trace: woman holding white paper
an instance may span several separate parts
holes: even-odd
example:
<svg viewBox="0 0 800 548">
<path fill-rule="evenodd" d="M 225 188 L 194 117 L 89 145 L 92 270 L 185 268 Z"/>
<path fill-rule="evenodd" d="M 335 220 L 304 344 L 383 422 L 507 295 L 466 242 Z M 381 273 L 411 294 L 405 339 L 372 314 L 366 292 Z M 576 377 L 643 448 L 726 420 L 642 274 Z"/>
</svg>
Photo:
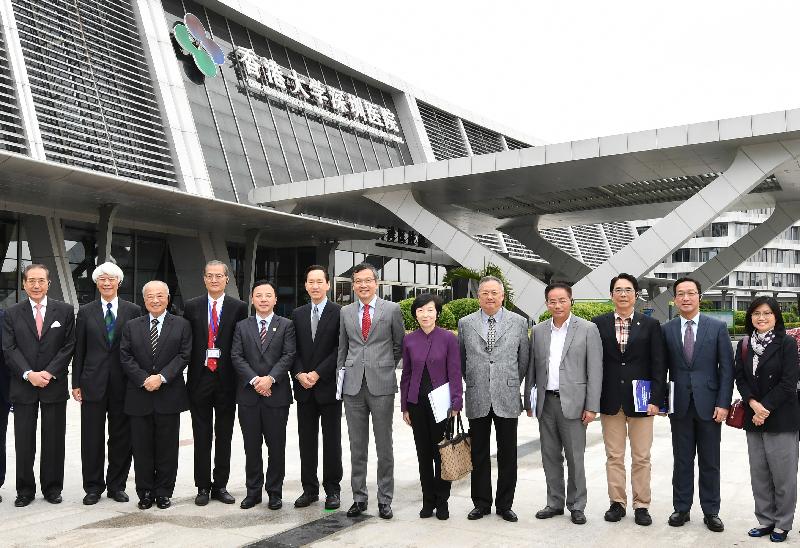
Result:
<svg viewBox="0 0 800 548">
<path fill-rule="evenodd" d="M 440 460 L 437 443 L 442 440 L 445 434 L 446 420 L 436 421 L 434 409 L 443 405 L 436 396 L 449 387 L 449 415 L 456 416 L 462 407 L 461 360 L 457 337 L 452 333 L 435 325 L 442 308 L 442 300 L 435 294 L 423 294 L 416 297 L 411 307 L 411 315 L 416 318 L 420 328 L 405 336 L 403 343 L 403 366 L 400 385 L 401 399 L 401 409 L 404 421 L 412 427 L 419 464 L 420 481 L 423 494 L 423 506 L 419 514 L 421 518 L 431 517 L 435 509 L 438 520 L 444 520 L 449 518 L 448 502 L 450 491 L 450 482 L 441 479 Z M 430 399 L 434 399 L 433 407 Z"/>
</svg>

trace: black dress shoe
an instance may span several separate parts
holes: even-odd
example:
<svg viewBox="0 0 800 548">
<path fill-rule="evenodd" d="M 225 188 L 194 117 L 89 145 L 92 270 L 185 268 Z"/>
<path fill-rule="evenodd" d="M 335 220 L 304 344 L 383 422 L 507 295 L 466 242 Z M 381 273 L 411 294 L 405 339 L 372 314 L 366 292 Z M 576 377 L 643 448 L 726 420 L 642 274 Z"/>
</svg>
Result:
<svg viewBox="0 0 800 548">
<path fill-rule="evenodd" d="M 670 526 L 677 527 L 683 526 L 685 523 L 690 521 L 690 512 L 682 512 L 676 511 L 669 516 L 668 523 Z"/>
<path fill-rule="evenodd" d="M 425 506 L 423 506 L 419 513 L 419 517 L 424 519 L 432 517 L 434 512 L 434 508 Z"/>
<path fill-rule="evenodd" d="M 393 515 L 392 509 L 390 504 L 382 504 L 378 503 L 379 513 L 379 517 L 383 519 L 392 519 Z"/>
<path fill-rule="evenodd" d="M 626 514 L 626 510 L 621 503 L 617 502 L 613 502 L 610 506 L 609 510 L 606 511 L 604 515 L 604 520 L 608 522 L 619 522 Z"/>
<path fill-rule="evenodd" d="M 784 542 L 786 539 L 788 535 L 789 530 L 786 530 L 782 532 L 781 533 L 773 531 L 770 535 L 770 541 L 773 542 Z"/>
<path fill-rule="evenodd" d="M 100 499 L 100 495 L 95 493 L 87 493 L 84 497 L 82 503 L 85 505 L 93 505 L 98 503 Z"/>
<path fill-rule="evenodd" d="M 475 507 L 469 512 L 467 516 L 468 520 L 476 520 L 480 519 L 486 515 L 490 514 L 490 509 L 486 508 L 486 509 Z"/>
<path fill-rule="evenodd" d="M 635 524 L 642 526 L 648 526 L 652 524 L 652 519 L 647 508 L 636 508 L 635 511 Z"/>
<path fill-rule="evenodd" d="M 447 520 L 449 517 L 449 510 L 448 505 L 445 501 L 445 503 L 439 505 L 436 509 L 436 515 L 437 519 L 442 520 Z"/>
<path fill-rule="evenodd" d="M 153 499 L 148 496 L 147 496 L 140 498 L 140 499 L 137 505 L 140 510 L 145 510 L 151 508 L 153 504 Z"/>
<path fill-rule="evenodd" d="M 196 495 L 194 503 L 198 506 L 204 506 L 208 504 L 210 499 L 209 489 L 202 488 L 198 490 L 198 494 Z"/>
<path fill-rule="evenodd" d="M 717 514 L 705 514 L 703 520 L 705 524 L 710 531 L 717 532 L 724 532 L 724 525 L 723 523 Z"/>
<path fill-rule="evenodd" d="M 166 509 L 170 507 L 171 506 L 171 502 L 170 497 L 162 496 L 156 498 L 156 504 L 159 509 Z"/>
<path fill-rule="evenodd" d="M 130 500 L 128 494 L 123 490 L 118 491 L 109 491 L 107 496 L 117 502 L 126 503 Z"/>
<path fill-rule="evenodd" d="M 340 497 L 338 493 L 327 494 L 325 501 L 325 510 L 334 510 L 340 508 L 341 503 L 340 501 Z"/>
<path fill-rule="evenodd" d="M 270 510 L 279 510 L 282 506 L 282 500 L 280 496 L 274 495 L 269 495 L 268 505 L 267 505 Z"/>
<path fill-rule="evenodd" d="M 748 536 L 751 537 L 758 538 L 764 536 L 770 535 L 774 530 L 774 526 L 770 526 L 768 527 L 764 527 L 754 528 L 748 531 Z"/>
<path fill-rule="evenodd" d="M 240 506 L 241 509 L 248 509 L 252 508 L 263 501 L 260 497 L 251 496 L 247 496 L 241 501 Z"/>
<path fill-rule="evenodd" d="M 367 510 L 368 504 L 367 502 L 354 502 L 347 512 L 347 517 L 356 517 L 358 516 Z"/>
<path fill-rule="evenodd" d="M 46 501 L 52 504 L 59 504 L 63 501 L 61 494 L 59 493 L 51 493 L 53 494 L 46 495 L 45 498 Z"/>
<path fill-rule="evenodd" d="M 573 524 L 581 525 L 586 523 L 587 521 L 586 517 L 583 511 L 579 510 L 571 510 L 571 520 Z"/>
<path fill-rule="evenodd" d="M 564 508 L 556 509 L 546 505 L 546 507 L 536 512 L 535 517 L 538 519 L 548 519 L 558 515 L 564 515 Z"/>
<path fill-rule="evenodd" d="M 308 507 L 311 503 L 319 501 L 319 496 L 310 494 L 304 492 L 304 493 L 299 496 L 294 503 L 295 508 L 301 508 Z"/>
<path fill-rule="evenodd" d="M 16 507 L 24 507 L 28 505 L 34 500 L 34 496 L 18 495 L 15 500 L 14 505 Z"/>
<path fill-rule="evenodd" d="M 496 514 L 501 516 L 505 521 L 513 522 L 517 522 L 518 518 L 516 514 L 511 509 L 501 510 L 496 510 Z"/>
<path fill-rule="evenodd" d="M 210 499 L 216 500 L 225 504 L 235 504 L 235 498 L 223 487 L 219 488 L 212 488 L 210 492 Z"/>
</svg>

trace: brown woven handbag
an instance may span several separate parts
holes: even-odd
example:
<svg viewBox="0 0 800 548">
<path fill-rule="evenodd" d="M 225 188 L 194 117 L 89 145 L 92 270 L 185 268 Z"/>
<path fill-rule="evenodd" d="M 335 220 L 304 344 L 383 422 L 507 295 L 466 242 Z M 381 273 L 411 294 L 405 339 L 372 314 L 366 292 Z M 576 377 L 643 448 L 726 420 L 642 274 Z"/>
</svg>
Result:
<svg viewBox="0 0 800 548">
<path fill-rule="evenodd" d="M 467 475 L 472 471 L 471 448 L 471 441 L 469 435 L 464 432 L 460 414 L 456 418 L 450 417 L 448 421 L 445 437 L 438 445 L 438 449 L 441 457 L 441 480 L 454 481 L 461 479 Z"/>
</svg>

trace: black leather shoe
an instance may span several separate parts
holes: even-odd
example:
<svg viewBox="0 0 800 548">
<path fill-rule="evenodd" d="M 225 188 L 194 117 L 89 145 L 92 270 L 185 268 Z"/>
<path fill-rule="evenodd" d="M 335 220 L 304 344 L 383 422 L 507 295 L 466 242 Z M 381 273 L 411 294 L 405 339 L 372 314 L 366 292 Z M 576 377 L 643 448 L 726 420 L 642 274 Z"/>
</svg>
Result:
<svg viewBox="0 0 800 548">
<path fill-rule="evenodd" d="M 538 519 L 548 519 L 558 515 L 564 515 L 564 508 L 557 509 L 547 506 L 546 507 L 536 512 L 535 517 Z"/>
<path fill-rule="evenodd" d="M 45 496 L 45 500 L 50 503 L 53 504 L 59 504 L 63 501 L 61 494 L 59 493 L 54 493 Z"/>
<path fill-rule="evenodd" d="M 393 515 L 392 509 L 390 504 L 382 504 L 378 503 L 379 513 L 379 517 L 383 519 L 392 519 Z"/>
<path fill-rule="evenodd" d="M 14 505 L 16 507 L 24 507 L 28 505 L 34 500 L 34 496 L 18 495 L 15 500 Z"/>
<path fill-rule="evenodd" d="M 690 521 L 690 512 L 681 512 L 677 511 L 672 513 L 669 517 L 668 522 L 669 525 L 675 527 L 679 527 Z"/>
<path fill-rule="evenodd" d="M 219 488 L 212 488 L 210 492 L 210 499 L 216 500 L 225 504 L 235 504 L 235 498 L 223 487 Z"/>
<path fill-rule="evenodd" d="M 203 489 L 199 489 L 194 501 L 195 505 L 200 506 L 204 506 L 208 504 L 210 499 L 209 489 L 201 488 Z"/>
<path fill-rule="evenodd" d="M 117 502 L 126 503 L 130 500 L 128 494 L 123 490 L 118 491 L 109 491 L 107 496 Z"/>
<path fill-rule="evenodd" d="M 141 498 L 140 499 L 137 505 L 140 510 L 145 510 L 151 508 L 153 504 L 153 500 L 150 496 L 145 496 Z"/>
<path fill-rule="evenodd" d="M 325 503 L 325 510 L 334 510 L 340 508 L 341 503 L 340 501 L 340 497 L 338 493 L 334 493 L 326 496 Z"/>
<path fill-rule="evenodd" d="M 419 513 L 419 517 L 424 519 L 432 517 L 434 512 L 434 508 L 425 506 L 423 506 Z"/>
<path fill-rule="evenodd" d="M 490 514 L 490 509 L 486 509 L 475 507 L 469 512 L 467 516 L 468 520 L 476 520 L 480 519 L 486 515 Z"/>
<path fill-rule="evenodd" d="M 448 504 L 444 503 L 436 508 L 436 516 L 438 520 L 445 520 L 449 519 L 449 511 Z"/>
<path fill-rule="evenodd" d="M 299 496 L 294 503 L 295 508 L 302 508 L 307 507 L 314 502 L 316 502 L 319 500 L 319 496 L 310 494 L 304 492 L 304 493 Z"/>
<path fill-rule="evenodd" d="M 784 542 L 786 539 L 788 535 L 789 530 L 787 530 L 780 533 L 773 531 L 770 535 L 770 541 L 773 542 Z"/>
<path fill-rule="evenodd" d="M 511 509 L 501 510 L 496 510 L 496 514 L 502 517 L 506 521 L 513 522 L 517 522 L 518 518 L 516 514 Z"/>
<path fill-rule="evenodd" d="M 280 496 L 274 495 L 269 495 L 268 505 L 267 505 L 270 510 L 279 510 L 282 506 L 282 500 Z"/>
<path fill-rule="evenodd" d="M 573 524 L 581 525 L 586 523 L 587 521 L 586 517 L 583 511 L 579 510 L 571 510 L 571 520 Z"/>
<path fill-rule="evenodd" d="M 240 506 L 241 509 L 248 509 L 252 508 L 263 501 L 260 497 L 251 496 L 247 496 L 241 501 Z"/>
<path fill-rule="evenodd" d="M 171 506 L 171 502 L 170 498 L 165 496 L 161 496 L 156 498 L 156 504 L 159 509 L 166 509 L 170 507 Z"/>
<path fill-rule="evenodd" d="M 347 512 L 347 517 L 356 517 L 358 516 L 367 510 L 368 504 L 367 502 L 354 502 Z"/>
<path fill-rule="evenodd" d="M 774 530 L 774 526 L 770 526 L 768 527 L 764 527 L 754 528 L 748 531 L 748 537 L 758 538 L 764 536 L 770 535 Z"/>
<path fill-rule="evenodd" d="M 95 493 L 87 493 L 84 497 L 82 503 L 85 505 L 93 505 L 98 503 L 100 499 L 100 495 Z"/>
<path fill-rule="evenodd" d="M 648 526 L 652 524 L 652 519 L 647 508 L 636 508 L 635 511 L 635 524 L 642 526 Z"/>
<path fill-rule="evenodd" d="M 723 523 L 717 514 L 704 514 L 704 523 L 710 531 L 717 532 L 724 532 L 724 525 Z"/>
<path fill-rule="evenodd" d="M 606 511 L 604 515 L 604 520 L 608 522 L 619 522 L 626 514 L 626 510 L 621 503 L 617 502 L 613 502 L 610 506 L 609 510 Z"/>
</svg>

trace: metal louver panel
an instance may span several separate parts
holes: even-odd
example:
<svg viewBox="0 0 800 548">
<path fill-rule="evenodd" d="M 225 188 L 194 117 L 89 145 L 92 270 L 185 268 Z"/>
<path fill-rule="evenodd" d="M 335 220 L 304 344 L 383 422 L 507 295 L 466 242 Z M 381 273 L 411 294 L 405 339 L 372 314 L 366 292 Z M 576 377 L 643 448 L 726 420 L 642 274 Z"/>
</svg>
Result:
<svg viewBox="0 0 800 548">
<path fill-rule="evenodd" d="M 456 117 L 425 103 L 417 101 L 423 123 L 436 159 L 441 160 L 468 156 L 467 151 L 459 129 Z"/>
<path fill-rule="evenodd" d="M 16 92 L 8 58 L 4 35 L 0 31 L 0 149 L 24 154 L 27 150 L 16 96 Z"/>
<path fill-rule="evenodd" d="M 506 136 L 506 143 L 509 149 L 512 150 L 531 147 L 533 145 L 530 145 Z"/>
<path fill-rule="evenodd" d="M 462 120 L 467 138 L 470 144 L 473 154 L 477 155 L 481 154 L 485 154 L 502 151 L 503 149 L 499 134 L 465 120 Z"/>
</svg>

